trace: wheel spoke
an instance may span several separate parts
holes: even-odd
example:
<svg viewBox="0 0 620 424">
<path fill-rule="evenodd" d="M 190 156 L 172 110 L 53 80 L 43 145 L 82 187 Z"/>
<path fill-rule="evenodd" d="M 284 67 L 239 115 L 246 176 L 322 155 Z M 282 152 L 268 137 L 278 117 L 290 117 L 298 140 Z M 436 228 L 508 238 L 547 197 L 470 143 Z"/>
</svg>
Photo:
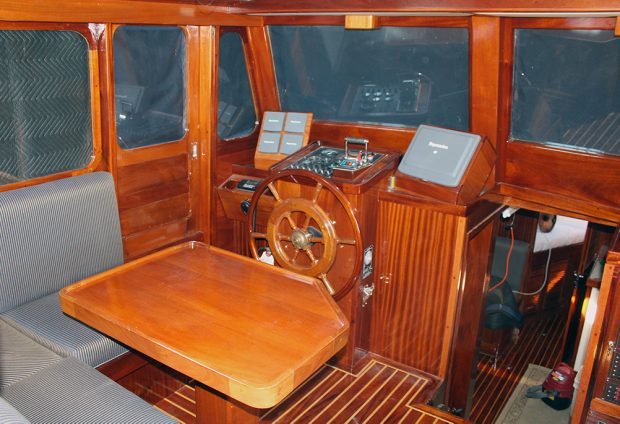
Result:
<svg viewBox="0 0 620 424">
<path fill-rule="evenodd" d="M 297 225 L 293 219 L 290 213 L 287 213 L 284 217 L 289 223 L 292 229 L 293 230 L 294 230 L 298 229 Z"/>
<path fill-rule="evenodd" d="M 281 241 L 289 241 L 290 243 L 291 239 L 290 236 L 285 234 L 278 234 L 277 237 L 278 240 Z"/>
<path fill-rule="evenodd" d="M 317 203 L 319 196 L 321 190 L 323 186 L 321 183 L 317 183 L 312 199 L 313 204 L 314 203 Z"/>
<path fill-rule="evenodd" d="M 251 238 L 256 239 L 256 238 L 261 239 L 267 239 L 267 235 L 265 233 L 253 232 L 251 234 Z"/>
<path fill-rule="evenodd" d="M 343 244 L 352 245 L 356 245 L 356 240 L 354 239 L 347 239 L 345 238 L 343 239 L 340 238 L 336 240 L 337 244 Z"/>
<path fill-rule="evenodd" d="M 304 250 L 311 261 L 312 261 L 313 265 L 317 263 L 318 261 L 318 260 L 314 255 L 310 247 L 311 246 L 308 246 L 304 248 Z"/>
<path fill-rule="evenodd" d="M 300 250 L 296 250 L 291 259 L 289 260 L 294 263 L 296 260 L 299 254 Z"/>
<path fill-rule="evenodd" d="M 280 196 L 273 183 L 274 182 L 272 182 L 268 184 L 268 187 L 276 200 L 278 203 L 282 201 Z"/>
<path fill-rule="evenodd" d="M 323 244 L 324 243 L 324 239 L 321 237 L 309 237 L 308 240 L 311 243 L 319 243 Z"/>
<path fill-rule="evenodd" d="M 327 275 L 324 273 L 317 276 L 321 279 L 330 295 L 332 295 L 332 297 L 335 293 L 335 291 L 333 287 L 327 278 Z"/>
<path fill-rule="evenodd" d="M 306 229 L 307 231 L 308 225 L 309 225 L 311 220 L 311 216 L 307 214 L 306 215 L 306 216 L 303 223 L 301 227 L 302 229 Z"/>
</svg>

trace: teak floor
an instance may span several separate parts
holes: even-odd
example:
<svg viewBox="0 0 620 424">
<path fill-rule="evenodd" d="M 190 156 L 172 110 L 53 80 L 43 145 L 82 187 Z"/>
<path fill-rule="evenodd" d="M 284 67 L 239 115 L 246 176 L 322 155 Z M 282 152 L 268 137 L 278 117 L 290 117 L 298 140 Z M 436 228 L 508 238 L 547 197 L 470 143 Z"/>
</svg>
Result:
<svg viewBox="0 0 620 424">
<path fill-rule="evenodd" d="M 329 365 L 324 366 L 292 394 L 278 405 L 265 413 L 260 422 L 267 423 L 385 423 L 413 422 L 428 423 L 445 423 L 450 422 L 419 404 L 427 401 L 437 387 L 438 381 L 432 376 L 410 369 L 405 369 L 381 358 L 369 356 L 353 374 Z M 193 386 L 189 384 L 183 386 L 171 395 L 154 403 L 157 408 L 187 424 L 195 423 L 195 395 Z"/>
<path fill-rule="evenodd" d="M 498 360 L 495 369 L 493 365 L 493 360 L 484 356 L 480 357 L 470 420 L 477 424 L 493 424 L 530 363 L 536 364 L 552 369 L 559 361 L 562 350 L 562 340 L 566 319 L 565 314 L 556 314 L 536 319 L 526 320 L 517 343 L 512 346 Z"/>
</svg>

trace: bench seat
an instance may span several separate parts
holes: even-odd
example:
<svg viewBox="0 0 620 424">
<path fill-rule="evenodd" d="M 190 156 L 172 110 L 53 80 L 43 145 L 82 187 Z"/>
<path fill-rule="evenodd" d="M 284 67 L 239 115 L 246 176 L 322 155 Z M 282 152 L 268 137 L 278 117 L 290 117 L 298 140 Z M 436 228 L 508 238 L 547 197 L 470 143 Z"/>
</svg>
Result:
<svg viewBox="0 0 620 424">
<path fill-rule="evenodd" d="M 37 300 L 29 302 L 0 315 L 0 319 L 5 321 L 13 327 L 37 342 L 63 357 L 73 356 L 94 367 L 98 366 L 125 353 L 127 349 L 113 340 L 62 313 L 60 306 L 58 293 L 53 293 Z"/>
<path fill-rule="evenodd" d="M 1 390 L 49 366 L 61 361 L 61 357 L 18 331 L 6 323 L 0 320 L 0 390 Z"/>
<path fill-rule="evenodd" d="M 176 423 L 177 421 L 154 408 L 145 401 L 102 374 L 76 358 L 68 357 L 35 373 L 0 391 L 0 395 L 32 423 L 80 423 L 85 424 L 94 423 L 134 423 L 139 424 Z"/>
<path fill-rule="evenodd" d="M 0 317 L 16 328 L 62 356 L 74 356 L 93 366 L 97 366 L 118 356 L 126 351 L 124 347 L 105 336 L 62 314 L 59 306 L 58 291 L 69 284 L 124 263 L 119 215 L 113 178 L 107 172 L 96 172 L 0 193 L 0 292 Z"/>
<path fill-rule="evenodd" d="M 10 404 L 0 396 L 0 424 L 29 424 L 29 421 Z"/>
</svg>

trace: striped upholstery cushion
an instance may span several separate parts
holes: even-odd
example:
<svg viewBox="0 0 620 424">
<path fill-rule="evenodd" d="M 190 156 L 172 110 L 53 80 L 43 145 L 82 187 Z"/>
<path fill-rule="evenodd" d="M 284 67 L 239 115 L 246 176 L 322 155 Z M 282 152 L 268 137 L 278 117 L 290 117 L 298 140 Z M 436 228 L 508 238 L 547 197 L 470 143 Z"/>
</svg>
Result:
<svg viewBox="0 0 620 424">
<path fill-rule="evenodd" d="M 0 398 L 0 424 L 28 424 L 29 422 L 26 418 L 21 415 L 14 407 L 1 397 Z"/>
<path fill-rule="evenodd" d="M 150 424 L 163 423 L 175 423 L 176 421 L 155 409 L 143 400 L 100 373 L 75 358 L 67 358 L 1 391 L 0 395 L 18 409 L 26 418 L 35 423 L 98 423 L 146 423 Z"/>
<path fill-rule="evenodd" d="M 52 364 L 61 361 L 61 357 L 32 340 L 1 320 L 0 321 L 0 390 L 23 379 Z"/>
<path fill-rule="evenodd" d="M 0 283 L 0 313 L 56 291 L 69 284 L 122 263 L 123 259 L 119 217 L 113 180 L 109 173 L 97 172 L 0 193 Z"/>
<path fill-rule="evenodd" d="M 62 356 L 72 356 L 78 358 L 90 365 L 96 367 L 126 352 L 125 348 L 102 334 L 63 314 L 60 308 L 58 294 L 54 293 L 40 299 L 28 303 L 4 313 L 0 317 L 26 335 Z"/>
</svg>

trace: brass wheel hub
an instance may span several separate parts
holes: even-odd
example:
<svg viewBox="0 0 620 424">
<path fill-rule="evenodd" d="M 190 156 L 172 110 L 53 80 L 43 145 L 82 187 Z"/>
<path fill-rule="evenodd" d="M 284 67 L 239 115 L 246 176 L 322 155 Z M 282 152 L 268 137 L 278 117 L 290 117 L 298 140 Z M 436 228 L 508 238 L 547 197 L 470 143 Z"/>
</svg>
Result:
<svg viewBox="0 0 620 424">
<path fill-rule="evenodd" d="M 292 231 L 291 238 L 291 242 L 296 249 L 300 250 L 304 249 L 310 245 L 309 237 L 311 236 L 307 231 L 300 229 L 296 229 Z"/>
</svg>

